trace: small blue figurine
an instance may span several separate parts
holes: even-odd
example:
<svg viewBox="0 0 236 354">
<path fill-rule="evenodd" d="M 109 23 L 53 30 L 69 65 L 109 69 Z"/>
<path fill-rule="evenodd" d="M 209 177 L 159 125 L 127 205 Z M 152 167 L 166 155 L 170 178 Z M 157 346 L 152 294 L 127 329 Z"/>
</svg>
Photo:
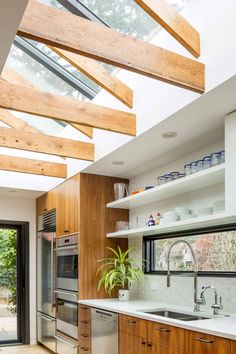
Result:
<svg viewBox="0 0 236 354">
<path fill-rule="evenodd" d="M 149 226 L 155 226 L 155 221 L 152 215 L 150 215 L 148 220 L 147 225 L 147 226 L 151 227 Z"/>
</svg>

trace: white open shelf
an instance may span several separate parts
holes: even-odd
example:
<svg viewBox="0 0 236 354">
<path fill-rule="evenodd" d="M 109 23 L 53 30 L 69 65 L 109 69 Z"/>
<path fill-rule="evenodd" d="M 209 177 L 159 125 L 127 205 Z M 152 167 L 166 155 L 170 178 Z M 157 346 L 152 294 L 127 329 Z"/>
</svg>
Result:
<svg viewBox="0 0 236 354">
<path fill-rule="evenodd" d="M 194 218 L 186 220 L 179 221 L 171 223 L 153 226 L 121 231 L 116 232 L 107 234 L 107 237 L 112 238 L 127 238 L 130 236 L 148 236 L 168 233 L 173 232 L 189 230 L 198 228 L 202 228 L 216 226 L 224 225 L 234 223 L 236 223 L 236 215 L 227 215 L 224 213 L 218 213 L 220 214 L 215 214 L 202 217 Z"/>
<path fill-rule="evenodd" d="M 198 190 L 206 187 L 218 184 L 225 181 L 225 163 L 220 165 L 216 166 L 176 180 L 133 195 L 111 202 L 107 204 L 107 208 L 111 208 L 128 209 L 148 204 L 173 197 L 183 194 Z"/>
</svg>

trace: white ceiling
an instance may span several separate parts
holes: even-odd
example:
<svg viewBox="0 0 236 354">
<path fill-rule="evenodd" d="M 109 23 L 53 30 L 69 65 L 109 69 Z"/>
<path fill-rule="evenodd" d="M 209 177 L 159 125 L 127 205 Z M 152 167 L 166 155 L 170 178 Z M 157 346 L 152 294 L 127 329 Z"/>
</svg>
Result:
<svg viewBox="0 0 236 354">
<path fill-rule="evenodd" d="M 26 198 L 35 199 L 41 195 L 45 193 L 44 192 L 38 191 L 21 189 L 13 188 L 6 188 L 0 187 L 0 197 L 7 197 L 22 198 Z"/>
<path fill-rule="evenodd" d="M 236 75 L 214 89 L 203 95 L 193 102 L 155 126 L 132 140 L 108 155 L 92 164 L 81 172 L 96 174 L 129 178 L 134 177 L 147 171 L 163 165 L 186 154 L 194 151 L 224 138 L 224 116 L 236 109 Z M 178 137 L 171 139 L 164 139 L 161 135 L 168 131 L 174 131 L 178 133 Z M 125 165 L 114 166 L 111 161 L 123 161 Z"/>
<path fill-rule="evenodd" d="M 29 0 L 1 0 L 0 3 L 0 49 L 1 47 L 0 54 L 0 73 L 1 73 L 8 55 L 15 36 L 19 26 L 25 10 Z"/>
</svg>

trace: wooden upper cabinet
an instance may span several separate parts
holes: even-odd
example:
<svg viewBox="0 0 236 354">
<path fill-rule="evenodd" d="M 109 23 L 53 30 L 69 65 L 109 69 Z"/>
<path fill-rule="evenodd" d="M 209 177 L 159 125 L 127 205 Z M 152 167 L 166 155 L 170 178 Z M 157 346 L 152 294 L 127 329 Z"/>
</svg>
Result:
<svg viewBox="0 0 236 354">
<path fill-rule="evenodd" d="M 79 232 L 79 197 L 80 193 L 79 188 L 79 175 L 75 175 L 57 187 L 57 236 L 67 235 L 72 234 Z"/>
<path fill-rule="evenodd" d="M 36 199 L 36 212 L 37 216 L 42 214 L 55 208 L 56 208 L 57 198 L 57 190 L 55 187 L 54 189 Z"/>
<path fill-rule="evenodd" d="M 186 331 L 186 353 L 189 354 L 234 354 L 234 351 L 231 352 L 231 341 L 227 339 L 222 338 L 210 335 L 197 332 L 190 331 Z"/>
<path fill-rule="evenodd" d="M 236 340 L 232 341 L 231 342 L 231 354 L 236 354 Z"/>
</svg>

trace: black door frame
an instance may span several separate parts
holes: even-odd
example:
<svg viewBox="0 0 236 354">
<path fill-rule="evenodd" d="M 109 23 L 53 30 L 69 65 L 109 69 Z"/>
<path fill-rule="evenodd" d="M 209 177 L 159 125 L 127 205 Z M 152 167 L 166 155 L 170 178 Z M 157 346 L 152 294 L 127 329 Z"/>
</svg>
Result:
<svg viewBox="0 0 236 354">
<path fill-rule="evenodd" d="M 0 220 L 0 229 L 12 229 L 17 230 L 17 251 L 18 255 L 17 260 L 17 291 L 18 289 L 17 298 L 17 321 L 18 339 L 10 341 L 1 341 L 0 346 L 6 345 L 17 344 L 30 344 L 30 319 L 29 296 L 29 290 L 30 286 L 29 279 L 29 222 L 14 221 L 4 220 Z"/>
</svg>

